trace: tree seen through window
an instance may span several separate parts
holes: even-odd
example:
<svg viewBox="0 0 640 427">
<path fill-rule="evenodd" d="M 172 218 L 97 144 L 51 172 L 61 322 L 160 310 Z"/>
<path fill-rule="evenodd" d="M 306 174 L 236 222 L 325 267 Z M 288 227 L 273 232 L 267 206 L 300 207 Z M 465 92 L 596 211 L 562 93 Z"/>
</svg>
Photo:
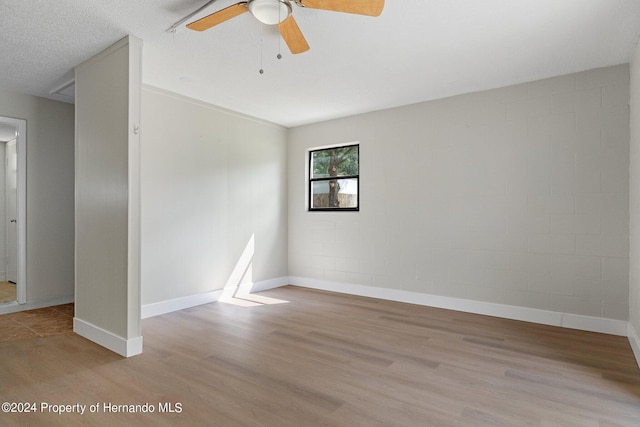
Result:
<svg viewBox="0 0 640 427">
<path fill-rule="evenodd" d="M 316 150 L 310 152 L 310 193 L 309 210 L 359 210 L 359 145 L 354 145 Z"/>
</svg>

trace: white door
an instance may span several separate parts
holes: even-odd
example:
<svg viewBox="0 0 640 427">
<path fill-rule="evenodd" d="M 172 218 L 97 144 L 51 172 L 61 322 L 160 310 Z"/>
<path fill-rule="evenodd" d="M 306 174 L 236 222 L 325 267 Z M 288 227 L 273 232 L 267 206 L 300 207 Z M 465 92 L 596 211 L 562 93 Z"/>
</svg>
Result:
<svg viewBox="0 0 640 427">
<path fill-rule="evenodd" d="M 6 227 L 7 237 L 7 251 L 6 264 L 7 280 L 17 284 L 18 269 L 17 236 L 17 161 L 16 140 L 7 142 L 6 148 L 6 205 L 6 213 L 7 223 Z"/>
</svg>

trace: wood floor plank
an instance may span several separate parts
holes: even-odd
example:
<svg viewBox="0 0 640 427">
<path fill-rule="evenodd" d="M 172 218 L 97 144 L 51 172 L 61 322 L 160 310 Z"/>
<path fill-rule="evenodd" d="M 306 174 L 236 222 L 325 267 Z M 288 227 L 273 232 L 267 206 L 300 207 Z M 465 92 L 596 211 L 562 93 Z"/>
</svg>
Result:
<svg viewBox="0 0 640 427">
<path fill-rule="evenodd" d="M 155 413 L 100 412 L 85 414 L 0 414 L 2 426 L 105 426 L 134 425 L 173 426 L 211 425 L 216 426 L 545 426 L 611 427 L 640 425 L 640 372 L 626 338 L 553 327 L 406 304 L 287 286 L 262 293 L 251 308 L 218 302 L 143 320 L 144 353 L 126 360 L 72 333 L 0 342 L 0 394 L 5 401 L 125 405 L 150 403 L 156 407 Z M 45 332 L 56 332 L 56 327 L 25 313 L 12 321 Z M 181 413 L 158 413 L 160 402 L 183 405 Z M 288 301 L 280 304 L 263 304 L 273 299 Z M 0 326 L 8 324 L 0 315 Z"/>
</svg>

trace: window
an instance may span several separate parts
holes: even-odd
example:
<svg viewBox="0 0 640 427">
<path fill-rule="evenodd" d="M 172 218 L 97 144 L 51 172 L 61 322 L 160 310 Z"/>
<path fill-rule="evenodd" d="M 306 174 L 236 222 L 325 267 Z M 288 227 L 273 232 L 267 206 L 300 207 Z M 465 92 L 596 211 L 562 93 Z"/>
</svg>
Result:
<svg viewBox="0 0 640 427">
<path fill-rule="evenodd" d="M 359 145 L 344 146 L 310 151 L 309 186 L 309 211 L 359 211 Z"/>
</svg>

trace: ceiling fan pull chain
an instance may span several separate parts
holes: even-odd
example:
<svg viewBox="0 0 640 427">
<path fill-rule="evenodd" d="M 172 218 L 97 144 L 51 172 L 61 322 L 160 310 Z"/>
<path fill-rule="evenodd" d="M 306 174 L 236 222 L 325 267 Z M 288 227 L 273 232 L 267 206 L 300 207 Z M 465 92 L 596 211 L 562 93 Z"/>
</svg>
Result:
<svg viewBox="0 0 640 427">
<path fill-rule="evenodd" d="M 279 61 L 282 57 L 281 52 L 281 37 L 278 37 L 278 51 L 277 56 L 276 56 Z"/>
<path fill-rule="evenodd" d="M 260 67 L 259 72 L 261 75 L 264 74 L 263 65 L 263 40 L 264 28 L 264 24 L 260 23 L 261 32 L 260 39 Z"/>
<path fill-rule="evenodd" d="M 282 57 L 281 52 L 281 37 L 278 37 L 278 52 L 276 56 L 279 61 Z M 281 14 L 282 10 L 283 9 L 279 8 L 279 19 L 278 21 L 279 23 L 283 21 Z"/>
</svg>

